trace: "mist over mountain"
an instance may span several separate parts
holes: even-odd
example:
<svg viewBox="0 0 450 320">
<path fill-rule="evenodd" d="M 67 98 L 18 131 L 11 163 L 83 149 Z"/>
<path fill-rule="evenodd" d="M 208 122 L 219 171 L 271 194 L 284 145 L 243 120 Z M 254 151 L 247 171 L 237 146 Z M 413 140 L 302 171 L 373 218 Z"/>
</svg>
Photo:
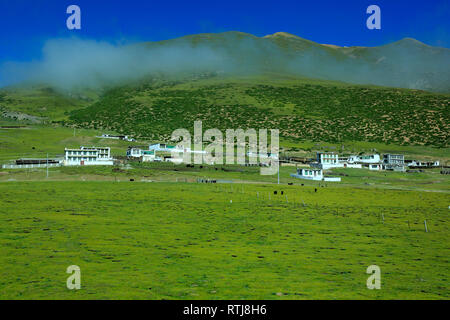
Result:
<svg viewBox="0 0 450 320">
<path fill-rule="evenodd" d="M 106 85 L 117 85 L 157 75 L 175 75 L 183 73 L 195 73 L 210 72 L 227 75 L 252 75 L 268 73 L 274 73 L 329 80 L 335 80 L 357 84 L 369 84 L 444 92 L 450 92 L 450 50 L 445 48 L 431 47 L 413 39 L 405 39 L 378 47 L 342 47 L 317 43 L 286 33 L 277 33 L 263 37 L 257 37 L 250 34 L 238 32 L 227 32 L 215 34 L 201 34 L 163 41 L 140 43 L 129 45 L 116 45 L 106 42 L 78 39 L 55 39 L 47 41 L 42 50 L 42 60 L 28 62 L 5 62 L 0 67 L 0 85 L 20 83 L 37 84 L 43 83 L 64 90 L 73 90 L 77 88 L 100 88 Z"/>
</svg>

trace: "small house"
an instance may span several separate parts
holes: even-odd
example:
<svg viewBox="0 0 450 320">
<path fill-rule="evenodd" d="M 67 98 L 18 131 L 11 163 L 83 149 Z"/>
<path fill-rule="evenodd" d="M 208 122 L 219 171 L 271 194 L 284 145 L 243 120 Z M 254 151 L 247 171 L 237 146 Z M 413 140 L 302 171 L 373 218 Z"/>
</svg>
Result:
<svg viewBox="0 0 450 320">
<path fill-rule="evenodd" d="M 323 171 L 324 170 L 320 169 L 300 168 L 302 169 L 297 169 L 297 173 L 295 174 L 291 174 L 291 176 L 297 178 L 302 179 L 319 181 L 323 180 Z"/>
</svg>

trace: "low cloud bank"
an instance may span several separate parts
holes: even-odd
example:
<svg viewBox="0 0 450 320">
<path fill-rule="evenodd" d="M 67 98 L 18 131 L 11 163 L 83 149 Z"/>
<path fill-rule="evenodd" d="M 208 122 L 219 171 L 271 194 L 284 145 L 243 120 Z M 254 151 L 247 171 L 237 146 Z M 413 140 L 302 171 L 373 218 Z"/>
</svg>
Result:
<svg viewBox="0 0 450 320">
<path fill-rule="evenodd" d="M 106 42 L 82 39 L 53 39 L 45 43 L 41 60 L 26 63 L 6 62 L 0 65 L 0 85 L 22 83 L 39 84 L 44 83 L 59 89 L 72 90 L 78 88 L 100 88 L 106 85 L 113 85 L 138 80 L 144 77 L 154 75 L 168 75 L 180 73 L 220 72 L 227 74 L 241 74 L 250 75 L 269 71 L 274 72 L 294 74 L 308 77 L 348 82 L 440 91 L 450 91 L 450 50 L 430 47 L 407 40 L 376 48 L 366 48 L 359 52 L 331 51 L 319 46 L 313 46 L 298 50 L 281 46 L 274 40 L 230 33 L 208 38 L 184 38 L 154 43 L 144 43 L 129 45 L 116 45 Z"/>
<path fill-rule="evenodd" d="M 216 69 L 218 65 L 223 65 L 223 58 L 220 53 L 205 47 L 193 47 L 186 44 L 169 45 L 162 47 L 149 48 L 142 44 L 136 45 L 117 46 L 109 43 L 90 40 L 72 39 L 55 39 L 47 42 L 43 48 L 43 58 L 39 61 L 22 63 L 12 62 L 7 62 L 1 65 L 0 70 L 2 85 L 20 83 L 44 83 L 62 89 L 71 89 L 79 87 L 94 88 L 136 80 L 153 73 L 168 74 L 182 72 L 198 72 Z"/>
</svg>

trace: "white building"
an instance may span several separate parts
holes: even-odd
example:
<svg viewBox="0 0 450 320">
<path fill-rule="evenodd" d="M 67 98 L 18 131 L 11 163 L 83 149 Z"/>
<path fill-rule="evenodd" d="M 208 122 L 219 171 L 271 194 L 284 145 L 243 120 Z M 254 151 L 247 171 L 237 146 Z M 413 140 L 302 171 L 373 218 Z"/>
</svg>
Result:
<svg viewBox="0 0 450 320">
<path fill-rule="evenodd" d="M 334 182 L 338 182 L 342 181 L 340 177 L 328 177 L 323 175 L 323 170 L 321 169 L 313 169 L 304 168 L 300 169 L 297 169 L 297 173 L 295 174 L 291 174 L 291 176 L 296 178 L 310 180 L 319 181 Z"/>
<path fill-rule="evenodd" d="M 353 155 L 348 158 L 348 162 L 351 163 L 361 163 L 365 164 L 374 163 L 380 163 L 381 161 L 380 155 L 378 154 L 374 154 L 370 155 Z"/>
<path fill-rule="evenodd" d="M 384 154 L 383 158 L 383 162 L 384 164 L 397 165 L 404 165 L 404 155 L 396 154 Z"/>
<path fill-rule="evenodd" d="M 68 166 L 85 165 L 113 165 L 113 159 L 110 154 L 110 147 L 85 147 L 81 146 L 80 148 L 76 149 L 69 148 L 65 148 L 64 165 Z"/>
<path fill-rule="evenodd" d="M 179 146 L 175 146 L 163 143 L 157 143 L 149 146 L 149 150 L 157 151 L 162 152 L 174 152 L 183 153 L 202 154 L 206 154 L 207 152 L 203 150 L 193 150 L 189 147 L 184 148 Z"/>
<path fill-rule="evenodd" d="M 311 167 L 313 167 L 325 170 L 333 168 L 362 168 L 362 165 L 359 163 L 350 163 L 346 158 L 340 159 L 337 153 L 322 153 L 318 152 L 317 155 L 316 162 L 311 164 Z"/>
<path fill-rule="evenodd" d="M 406 170 L 405 167 L 404 155 L 398 154 L 384 154 L 383 157 L 383 165 L 385 170 L 402 171 L 402 172 Z"/>
<path fill-rule="evenodd" d="M 140 148 L 136 147 L 129 147 L 126 153 L 127 157 L 140 158 L 144 152 L 145 151 Z"/>
<path fill-rule="evenodd" d="M 303 179 L 310 180 L 320 181 L 323 180 L 323 170 L 321 169 L 308 169 L 301 168 L 303 169 L 297 169 L 297 173 L 295 174 L 291 174 L 292 177 Z"/>
<path fill-rule="evenodd" d="M 157 156 L 155 150 L 144 150 L 138 147 L 129 147 L 126 154 L 128 158 L 135 158 L 139 159 L 143 162 L 156 162 L 164 160 L 161 157 Z"/>
<path fill-rule="evenodd" d="M 158 151 L 163 152 L 171 152 L 175 150 L 179 152 L 183 152 L 183 150 L 181 149 L 177 149 L 175 146 L 166 144 L 164 143 L 158 143 L 150 145 L 148 150 Z"/>
<path fill-rule="evenodd" d="M 427 168 L 438 167 L 440 166 L 440 162 L 436 160 L 437 161 L 428 161 L 406 160 L 404 164 L 411 168 Z"/>
<path fill-rule="evenodd" d="M 151 150 L 142 150 L 141 158 L 142 162 L 161 162 L 163 159 L 161 157 L 157 156 L 155 151 Z"/>
<path fill-rule="evenodd" d="M 316 161 L 317 159 L 317 161 L 321 167 L 321 169 L 327 169 L 331 168 L 340 167 L 340 163 L 339 159 L 338 154 L 334 153 L 322 153 L 318 152 L 317 155 Z"/>
<path fill-rule="evenodd" d="M 367 167 L 369 170 L 374 171 L 379 171 L 383 169 L 383 167 L 381 163 L 369 163 L 371 164 L 366 164 L 365 167 Z"/>
<path fill-rule="evenodd" d="M 179 153 L 197 153 L 206 154 L 206 151 L 193 151 L 189 148 L 182 149 L 181 147 L 169 145 L 162 143 L 158 143 L 156 144 L 150 145 L 148 150 L 144 150 L 138 147 L 129 147 L 126 153 L 127 157 L 140 158 L 142 162 L 146 162 L 163 161 L 176 163 L 178 164 L 183 162 L 183 157 L 177 157 L 167 156 L 167 152 L 171 154 L 174 152 Z"/>
<path fill-rule="evenodd" d="M 100 136 L 97 137 L 100 138 L 109 139 L 122 140 L 132 142 L 136 140 L 132 138 L 130 138 L 126 135 L 117 135 L 103 134 Z"/>
</svg>

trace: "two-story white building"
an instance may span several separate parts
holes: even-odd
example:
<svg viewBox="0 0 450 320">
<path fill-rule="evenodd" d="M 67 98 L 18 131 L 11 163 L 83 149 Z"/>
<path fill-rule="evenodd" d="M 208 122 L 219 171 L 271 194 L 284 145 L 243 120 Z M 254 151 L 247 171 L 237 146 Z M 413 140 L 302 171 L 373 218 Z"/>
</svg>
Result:
<svg viewBox="0 0 450 320">
<path fill-rule="evenodd" d="M 87 165 L 113 165 L 113 159 L 111 156 L 109 147 L 86 147 L 82 146 L 79 148 L 65 148 L 64 165 L 68 166 Z"/>
<path fill-rule="evenodd" d="M 339 158 L 337 153 L 329 152 L 317 152 L 316 158 L 316 162 L 311 164 L 312 167 L 315 167 L 319 169 L 324 169 L 324 170 L 332 168 L 343 167 L 340 164 Z"/>
</svg>

